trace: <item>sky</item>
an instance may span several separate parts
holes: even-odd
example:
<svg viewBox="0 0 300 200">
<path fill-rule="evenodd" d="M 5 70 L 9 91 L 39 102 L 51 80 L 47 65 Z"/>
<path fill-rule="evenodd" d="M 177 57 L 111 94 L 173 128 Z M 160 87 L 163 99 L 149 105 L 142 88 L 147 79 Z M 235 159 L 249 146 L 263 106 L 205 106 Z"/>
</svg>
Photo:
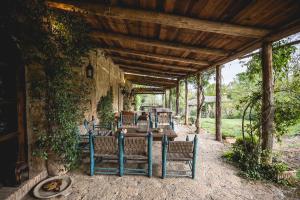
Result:
<svg viewBox="0 0 300 200">
<path fill-rule="evenodd" d="M 249 60 L 249 58 L 246 58 L 242 60 L 237 59 L 225 64 L 223 68 L 222 69 L 222 84 L 227 84 L 233 81 L 237 74 L 245 71 L 247 67 L 243 67 L 241 61 L 245 62 Z M 298 40 L 300 39 L 300 32 L 289 37 L 289 39 L 293 41 Z M 298 45 L 294 45 L 297 47 L 297 51 L 300 51 L 300 44 L 296 44 Z M 212 83 L 216 82 L 215 81 L 213 78 L 209 81 Z"/>
</svg>

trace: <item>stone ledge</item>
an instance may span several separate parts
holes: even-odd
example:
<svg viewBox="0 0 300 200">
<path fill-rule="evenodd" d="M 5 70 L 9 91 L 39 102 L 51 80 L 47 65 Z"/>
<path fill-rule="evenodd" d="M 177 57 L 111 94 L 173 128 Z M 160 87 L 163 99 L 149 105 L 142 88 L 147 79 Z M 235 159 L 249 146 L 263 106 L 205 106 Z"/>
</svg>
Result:
<svg viewBox="0 0 300 200">
<path fill-rule="evenodd" d="M 15 188 L 13 187 L 4 187 L 0 189 L 0 199 L 7 200 L 19 200 L 23 198 L 35 185 L 48 176 L 47 171 L 43 171 L 39 173 L 32 176 L 29 180 L 25 182 L 20 186 Z"/>
</svg>

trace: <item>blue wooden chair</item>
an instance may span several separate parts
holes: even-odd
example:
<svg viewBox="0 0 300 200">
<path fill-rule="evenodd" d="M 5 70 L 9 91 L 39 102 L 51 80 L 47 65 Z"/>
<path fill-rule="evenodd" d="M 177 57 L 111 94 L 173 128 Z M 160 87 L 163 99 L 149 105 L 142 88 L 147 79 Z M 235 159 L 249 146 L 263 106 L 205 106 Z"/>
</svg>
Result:
<svg viewBox="0 0 300 200">
<path fill-rule="evenodd" d="M 170 128 L 174 130 L 174 123 L 172 117 L 172 113 L 170 112 L 157 112 L 155 115 L 155 128 Z"/>
<path fill-rule="evenodd" d="M 197 151 L 198 140 L 197 136 L 195 136 L 193 141 L 168 141 L 168 139 L 166 135 L 164 135 L 162 143 L 162 178 L 164 178 L 167 176 L 186 176 L 190 177 L 195 178 L 196 167 Z M 189 165 L 190 171 L 169 170 L 169 172 L 167 172 L 167 162 L 182 162 Z"/>
<path fill-rule="evenodd" d="M 118 120 L 118 128 L 133 128 L 137 127 L 137 114 L 135 112 L 127 111 L 122 111 L 120 114 L 120 116 Z"/>
<path fill-rule="evenodd" d="M 117 164 L 121 162 L 119 161 L 123 162 L 120 157 L 124 157 L 120 154 L 119 148 L 120 150 L 121 144 L 115 136 L 94 136 L 90 130 L 89 138 L 90 150 L 90 175 L 92 176 L 95 174 L 120 174 L 120 171 L 118 166 L 114 167 L 103 167 L 97 166 L 104 163 L 113 164 Z"/>
<path fill-rule="evenodd" d="M 122 161 L 120 161 L 120 177 L 124 174 L 142 175 L 146 175 L 150 177 L 152 176 L 152 149 L 153 137 L 152 133 L 148 133 L 146 137 L 126 137 L 126 133 L 125 135 L 121 132 L 118 136 L 122 138 L 122 143 L 120 150 L 120 157 L 122 157 Z M 129 164 L 133 164 L 131 163 L 138 164 L 147 164 L 147 168 L 146 169 L 142 168 L 128 168 L 124 165 Z"/>
</svg>

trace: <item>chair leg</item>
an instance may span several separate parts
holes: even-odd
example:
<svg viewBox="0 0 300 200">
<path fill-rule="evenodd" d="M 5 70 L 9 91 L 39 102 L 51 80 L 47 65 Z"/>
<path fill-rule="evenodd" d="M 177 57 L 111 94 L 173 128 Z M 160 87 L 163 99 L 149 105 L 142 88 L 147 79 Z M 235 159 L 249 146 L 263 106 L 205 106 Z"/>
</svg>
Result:
<svg viewBox="0 0 300 200">
<path fill-rule="evenodd" d="M 124 158 L 123 145 L 123 141 L 124 137 L 122 131 L 119 135 L 118 139 L 119 149 L 119 175 L 121 178 L 124 174 Z"/>
<path fill-rule="evenodd" d="M 168 136 L 164 135 L 162 143 L 162 178 L 164 179 L 166 176 L 167 155 L 167 137 Z"/>
<path fill-rule="evenodd" d="M 195 179 L 196 171 L 196 163 L 197 155 L 198 147 L 197 149 L 198 143 L 198 139 L 197 135 L 195 135 L 194 140 L 193 154 L 192 169 L 192 178 Z"/>
<path fill-rule="evenodd" d="M 152 177 L 152 147 L 153 137 L 151 131 L 148 135 L 148 177 Z"/>
<path fill-rule="evenodd" d="M 91 137 L 93 137 L 91 133 L 89 135 L 90 151 L 90 176 L 93 176 L 94 174 L 94 168 L 95 164 L 94 155 L 93 138 Z"/>
</svg>

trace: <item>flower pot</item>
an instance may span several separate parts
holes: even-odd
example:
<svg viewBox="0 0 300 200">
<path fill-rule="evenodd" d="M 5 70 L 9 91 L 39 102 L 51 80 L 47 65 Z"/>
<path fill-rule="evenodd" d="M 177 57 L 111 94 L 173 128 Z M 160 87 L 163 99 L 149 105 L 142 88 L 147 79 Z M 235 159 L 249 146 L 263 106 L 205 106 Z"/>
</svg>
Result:
<svg viewBox="0 0 300 200">
<path fill-rule="evenodd" d="M 47 160 L 46 165 L 47 163 L 47 167 L 48 175 L 51 176 L 58 176 L 65 175 L 68 171 L 65 166 L 63 162 L 62 163 L 62 159 L 54 154 L 50 154 Z"/>
</svg>

